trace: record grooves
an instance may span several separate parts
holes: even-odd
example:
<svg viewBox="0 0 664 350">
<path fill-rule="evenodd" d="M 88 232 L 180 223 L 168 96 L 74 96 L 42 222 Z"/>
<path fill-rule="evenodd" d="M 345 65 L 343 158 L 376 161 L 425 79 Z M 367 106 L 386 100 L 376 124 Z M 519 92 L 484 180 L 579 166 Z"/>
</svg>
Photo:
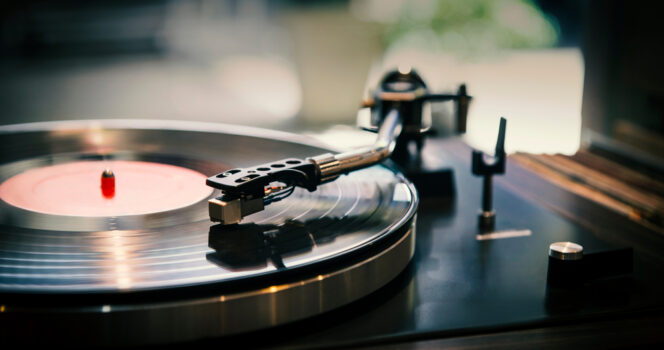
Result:
<svg viewBox="0 0 664 350">
<path fill-rule="evenodd" d="M 418 199 L 413 186 L 395 170 L 380 165 L 346 175 L 311 192 L 297 188 L 287 200 L 276 202 L 238 224 L 223 226 L 209 222 L 205 204 L 215 193 L 184 207 L 155 213 L 109 217 L 66 216 L 37 213 L 2 202 L 0 209 L 3 224 L 0 228 L 0 295 L 5 311 L 0 319 L 4 336 L 11 337 L 11 327 L 54 327 L 52 320 L 62 319 L 62 327 L 111 322 L 109 327 L 91 327 L 102 344 L 134 344 L 136 337 L 109 336 L 129 324 L 147 335 L 140 342 L 153 343 L 188 340 L 255 330 L 286 323 L 325 312 L 354 301 L 378 289 L 400 273 L 412 257 L 414 246 L 414 220 Z M 168 164 L 194 170 L 208 177 L 222 170 L 292 156 L 305 158 L 325 150 L 290 135 L 251 129 L 205 124 L 173 123 L 167 124 L 142 121 L 95 121 L 74 123 L 47 123 L 0 128 L 0 136 L 10 147 L 1 154 L 0 182 L 29 169 L 75 161 L 107 159 Z M 165 329 L 137 320 L 162 318 L 165 314 L 194 326 L 185 332 Z M 67 332 L 49 332 L 58 341 L 67 342 Z M 80 315 L 72 322 L 71 313 Z"/>
</svg>

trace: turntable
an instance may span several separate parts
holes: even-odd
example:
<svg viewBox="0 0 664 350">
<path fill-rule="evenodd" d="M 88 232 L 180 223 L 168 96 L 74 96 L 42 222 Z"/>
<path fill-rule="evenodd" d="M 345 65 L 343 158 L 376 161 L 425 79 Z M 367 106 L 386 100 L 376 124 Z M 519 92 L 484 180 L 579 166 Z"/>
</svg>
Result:
<svg viewBox="0 0 664 350">
<path fill-rule="evenodd" d="M 122 344 L 137 339 L 133 329 L 143 334 L 141 343 L 183 341 L 264 328 L 318 314 L 355 300 L 383 286 L 405 267 L 414 252 L 414 220 L 418 198 L 413 186 L 395 170 L 380 165 L 353 174 L 312 192 L 295 188 L 288 201 L 277 201 L 241 225 L 250 225 L 247 232 L 215 231 L 208 217 L 207 201 L 215 196 L 212 188 L 205 186 L 206 175 L 267 160 L 320 153 L 324 150 L 289 135 L 267 135 L 263 131 L 201 124 L 196 131 L 175 122 L 170 125 L 133 121 L 125 123 L 95 122 L 95 130 L 86 123 L 24 125 L 3 129 L 3 144 L 12 145 L 2 151 L 2 254 L 3 330 L 33 328 L 49 334 L 48 342 L 69 338 L 93 343 Z M 113 169 L 116 180 L 111 199 L 99 180 L 106 169 Z M 2 338 L 11 338 L 13 332 L 6 332 Z"/>
<path fill-rule="evenodd" d="M 605 217 L 600 233 L 560 215 L 536 200 L 536 192 L 563 199 L 568 194 L 508 160 L 505 154 L 506 120 L 501 121 L 495 155 L 473 151 L 457 138 L 432 138 L 424 102 L 453 101 L 456 106 L 456 132 L 464 132 L 470 97 L 463 85 L 453 94 L 432 93 L 414 71 L 388 73 L 367 104 L 373 114 L 362 126 L 377 133 L 375 145 L 343 153 L 296 135 L 245 127 L 189 122 L 120 121 L 48 122 L 1 127 L 0 174 L 0 332 L 1 342 L 25 344 L 138 345 L 192 342 L 257 346 L 316 347 L 363 346 L 510 332 L 516 337 L 534 329 L 552 327 L 563 332 L 569 324 L 608 322 L 615 328 L 631 321 L 643 326 L 637 336 L 655 337 L 662 317 L 651 320 L 662 308 L 661 256 L 652 253 L 658 243 L 632 223 L 608 215 L 604 209 L 583 204 L 588 217 Z M 629 240 L 617 239 L 606 226 L 636 232 Z M 607 334 L 603 329 L 593 329 L 583 339 Z M 631 342 L 634 333 L 617 339 Z"/>
</svg>

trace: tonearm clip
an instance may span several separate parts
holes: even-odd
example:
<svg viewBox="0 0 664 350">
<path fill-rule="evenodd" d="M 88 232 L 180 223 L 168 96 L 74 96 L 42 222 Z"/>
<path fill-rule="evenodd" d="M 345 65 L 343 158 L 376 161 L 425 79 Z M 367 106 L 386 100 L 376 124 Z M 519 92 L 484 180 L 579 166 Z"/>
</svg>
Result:
<svg viewBox="0 0 664 350">
<path fill-rule="evenodd" d="M 209 213 L 211 220 L 227 224 L 238 223 L 246 216 L 263 210 L 266 205 L 285 198 L 291 194 L 295 187 L 301 187 L 314 192 L 318 185 L 333 181 L 341 175 L 376 164 L 391 156 L 399 163 L 408 156 L 408 144 L 414 141 L 418 148 L 422 148 L 423 134 L 430 128 L 430 118 L 423 118 L 423 104 L 428 101 L 456 101 L 457 126 L 458 132 L 465 132 L 468 105 L 471 97 L 467 95 L 465 86 L 461 86 L 456 94 L 433 94 L 429 92 L 424 82 L 415 71 L 392 71 L 384 77 L 369 106 L 372 110 L 372 130 L 377 132 L 377 138 L 372 146 L 337 154 L 328 153 L 304 159 L 290 158 L 242 169 L 232 169 L 208 178 L 206 185 L 222 190 L 222 196 L 209 200 Z"/>
</svg>

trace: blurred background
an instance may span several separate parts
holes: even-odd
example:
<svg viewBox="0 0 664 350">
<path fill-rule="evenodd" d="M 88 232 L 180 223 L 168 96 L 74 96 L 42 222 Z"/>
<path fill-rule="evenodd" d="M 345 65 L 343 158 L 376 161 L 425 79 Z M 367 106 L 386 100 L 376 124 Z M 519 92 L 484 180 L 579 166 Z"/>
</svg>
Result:
<svg viewBox="0 0 664 350">
<path fill-rule="evenodd" d="M 4 1 L 0 7 L 2 22 L 0 29 L 0 124 L 55 120 L 115 118 L 187 120 L 239 124 L 300 132 L 321 130 L 337 124 L 353 125 L 359 104 L 386 71 L 404 65 L 415 67 L 435 91 L 455 91 L 459 83 L 466 83 L 474 99 L 469 115 L 467 141 L 479 148 L 491 149 L 500 116 L 509 118 L 508 150 L 573 154 L 581 143 L 584 75 L 590 65 L 601 67 L 611 52 L 620 52 L 621 48 L 608 48 L 614 31 L 621 34 L 632 7 L 620 2 L 553 0 L 332 0 L 321 1 L 233 0 L 201 0 L 71 1 Z M 639 127 L 662 130 L 661 99 L 633 95 L 630 100 L 645 99 L 638 113 L 647 114 L 653 109 L 659 118 L 644 117 Z M 586 113 L 605 117 L 615 108 L 601 101 L 615 100 L 601 89 L 594 89 L 596 104 Z M 435 125 L 444 125 L 451 114 L 451 105 L 432 105 Z M 651 73 L 637 77 L 630 73 L 631 84 L 653 92 Z M 597 74 L 603 87 L 614 74 L 608 67 Z M 610 135 L 616 128 L 614 120 L 594 128 Z M 594 51 L 583 50 L 589 41 L 595 45 Z M 634 111 L 635 102 L 621 109 Z M 635 18 L 649 13 L 642 9 Z"/>
<path fill-rule="evenodd" d="M 456 90 L 457 84 L 466 82 L 475 99 L 468 129 L 477 131 L 488 122 L 487 132 L 495 133 L 498 117 L 517 110 L 523 120 L 550 121 L 554 132 L 579 136 L 583 64 L 579 49 L 582 6 L 577 1 L 465 0 L 356 0 L 334 1 L 205 0 L 191 1 L 143 0 L 137 1 L 12 1 L 3 3 L 0 45 L 2 55 L 0 96 L 2 124 L 50 120 L 114 118 L 156 118 L 231 123 L 297 131 L 314 130 L 336 124 L 353 125 L 359 104 L 385 71 L 406 64 L 418 69 L 433 90 Z M 434 106 L 434 115 L 443 120 L 451 106 Z M 470 133 L 482 139 L 483 133 Z M 541 109 L 542 101 L 551 106 Z"/>
<path fill-rule="evenodd" d="M 662 16 L 645 1 L 555 0 L 333 0 L 305 1 L 269 0 L 165 0 L 61 1 L 3 1 L 0 5 L 0 125 L 43 121 L 118 118 L 182 120 L 246 125 L 309 134 L 338 147 L 370 143 L 374 135 L 354 129 L 357 110 L 384 73 L 399 67 L 414 67 L 435 92 L 453 92 L 464 82 L 473 98 L 464 139 L 472 146 L 489 152 L 493 148 L 500 115 L 508 119 L 506 146 L 513 162 L 524 165 L 573 192 L 599 202 L 664 233 L 664 38 L 660 25 Z M 448 104 L 432 104 L 430 109 L 438 136 L 449 130 L 454 108 Z"/>
</svg>

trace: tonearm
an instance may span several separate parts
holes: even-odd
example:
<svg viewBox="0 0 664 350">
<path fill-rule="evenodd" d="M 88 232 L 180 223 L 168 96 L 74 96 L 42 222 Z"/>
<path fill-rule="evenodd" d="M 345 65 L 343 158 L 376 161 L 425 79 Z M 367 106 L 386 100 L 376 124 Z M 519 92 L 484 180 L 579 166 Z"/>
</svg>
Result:
<svg viewBox="0 0 664 350">
<path fill-rule="evenodd" d="M 369 125 L 362 125 L 366 129 L 377 132 L 377 138 L 372 146 L 336 154 L 327 153 L 303 159 L 288 158 L 247 168 L 232 169 L 208 178 L 205 184 L 221 190 L 222 196 L 209 200 L 209 213 L 211 220 L 227 224 L 238 223 L 246 216 L 263 210 L 266 205 L 285 198 L 291 194 L 296 186 L 305 188 L 310 191 L 315 191 L 317 186 L 334 180 L 341 175 L 379 163 L 389 157 L 393 158 L 398 165 L 410 158 L 409 145 L 415 142 L 418 152 L 422 147 L 424 134 L 431 128 L 431 117 L 422 112 L 425 102 L 440 101 L 456 101 L 457 132 L 465 132 L 468 107 L 471 97 L 467 95 L 465 86 L 461 85 L 456 94 L 436 94 L 430 93 L 421 77 L 412 69 L 389 72 L 383 79 L 373 95 L 373 99 L 365 104 L 371 111 L 372 118 Z"/>
</svg>

